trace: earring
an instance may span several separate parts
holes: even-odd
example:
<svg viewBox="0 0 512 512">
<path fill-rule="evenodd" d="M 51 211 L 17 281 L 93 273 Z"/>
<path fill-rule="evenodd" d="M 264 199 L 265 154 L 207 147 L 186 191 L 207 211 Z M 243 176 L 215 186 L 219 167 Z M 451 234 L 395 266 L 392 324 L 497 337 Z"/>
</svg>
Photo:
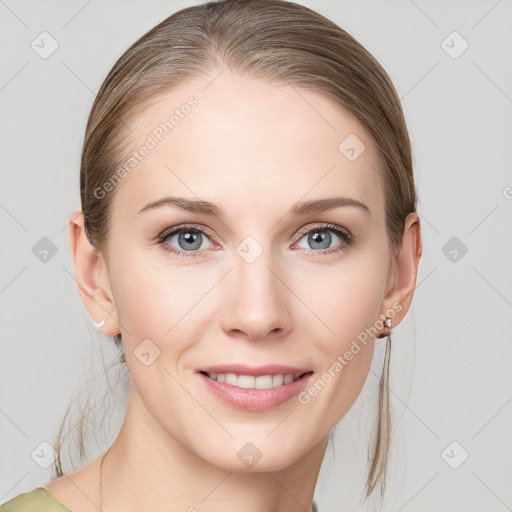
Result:
<svg viewBox="0 0 512 512">
<path fill-rule="evenodd" d="M 387 317 L 384 322 L 384 326 L 390 329 L 391 329 L 392 323 L 392 319 L 389 317 Z M 377 338 L 381 339 L 386 337 L 391 333 L 384 334 L 386 333 L 382 333 L 378 335 Z"/>
<path fill-rule="evenodd" d="M 94 324 L 97 329 L 99 330 L 100 328 L 101 327 L 105 325 L 105 319 L 103 319 L 99 322 Z"/>
</svg>

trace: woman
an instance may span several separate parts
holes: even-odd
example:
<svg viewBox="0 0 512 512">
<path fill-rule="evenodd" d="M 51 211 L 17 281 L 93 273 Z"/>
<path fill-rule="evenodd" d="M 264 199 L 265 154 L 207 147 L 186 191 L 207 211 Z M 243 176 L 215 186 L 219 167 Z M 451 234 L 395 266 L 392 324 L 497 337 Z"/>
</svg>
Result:
<svg viewBox="0 0 512 512">
<path fill-rule="evenodd" d="M 101 456 L 68 475 L 62 475 L 59 452 L 56 463 L 60 477 L 4 504 L 0 510 L 150 511 L 299 511 L 318 510 L 312 499 L 330 432 L 354 403 L 369 373 L 376 340 L 386 340 L 386 356 L 380 390 L 378 430 L 368 474 L 367 497 L 379 486 L 384 493 L 390 426 L 387 389 L 392 328 L 400 324 L 411 305 L 422 248 L 409 138 L 398 96 L 386 72 L 360 44 L 335 24 L 306 7 L 281 0 L 227 0 L 185 8 L 163 21 L 134 43 L 114 65 L 98 93 L 87 123 L 80 173 L 82 210 L 69 216 L 69 240 L 79 292 L 98 329 L 117 343 L 131 380 L 126 416 L 116 440 Z"/>
</svg>

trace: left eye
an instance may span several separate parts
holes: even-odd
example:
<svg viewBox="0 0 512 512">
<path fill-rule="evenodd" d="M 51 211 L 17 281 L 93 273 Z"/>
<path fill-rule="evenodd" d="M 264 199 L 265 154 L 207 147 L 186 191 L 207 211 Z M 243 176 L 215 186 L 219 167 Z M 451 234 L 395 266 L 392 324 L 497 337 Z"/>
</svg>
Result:
<svg viewBox="0 0 512 512">
<path fill-rule="evenodd" d="M 333 240 L 332 232 L 334 234 L 334 242 L 336 238 L 340 239 L 342 243 L 338 243 L 335 247 L 350 243 L 350 236 L 338 228 L 326 226 L 320 226 L 315 228 L 307 230 L 300 239 L 298 246 L 302 248 L 311 249 L 317 249 L 321 250 L 334 248 L 330 245 Z M 309 247 L 300 245 L 300 243 L 304 238 Z"/>
</svg>

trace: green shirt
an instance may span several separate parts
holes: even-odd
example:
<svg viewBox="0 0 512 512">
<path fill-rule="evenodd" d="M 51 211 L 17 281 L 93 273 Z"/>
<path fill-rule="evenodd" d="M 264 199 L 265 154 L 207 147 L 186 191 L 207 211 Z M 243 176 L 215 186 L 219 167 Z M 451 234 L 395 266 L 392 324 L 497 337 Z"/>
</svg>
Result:
<svg viewBox="0 0 512 512">
<path fill-rule="evenodd" d="M 72 512 L 71 510 L 53 496 L 43 487 L 38 487 L 29 492 L 23 493 L 10 500 L 0 506 L 0 512 Z"/>
<path fill-rule="evenodd" d="M 0 506 L 0 512 L 74 512 L 54 497 L 43 487 L 38 487 L 31 491 L 20 494 Z M 318 512 L 317 504 L 313 501 L 311 512 Z"/>
</svg>

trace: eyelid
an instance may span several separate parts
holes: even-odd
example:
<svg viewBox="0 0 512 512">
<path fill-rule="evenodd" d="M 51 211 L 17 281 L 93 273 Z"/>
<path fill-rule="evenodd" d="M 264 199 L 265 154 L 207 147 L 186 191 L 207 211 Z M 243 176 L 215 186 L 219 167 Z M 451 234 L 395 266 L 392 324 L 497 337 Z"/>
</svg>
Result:
<svg viewBox="0 0 512 512">
<path fill-rule="evenodd" d="M 317 223 L 309 224 L 300 230 L 297 235 L 300 239 L 311 231 L 316 229 L 329 231 L 330 230 L 335 232 L 339 232 L 345 236 L 349 240 L 355 239 L 355 237 L 350 231 L 343 227 L 334 224 L 326 223 L 321 223 Z"/>
<path fill-rule="evenodd" d="M 184 225 L 179 225 L 171 227 L 166 228 L 162 233 L 157 236 L 157 240 L 164 240 L 172 234 L 182 231 L 187 230 L 187 229 L 197 231 L 207 235 L 211 238 L 216 238 L 209 229 L 203 226 L 196 224 L 182 224 Z"/>
</svg>

